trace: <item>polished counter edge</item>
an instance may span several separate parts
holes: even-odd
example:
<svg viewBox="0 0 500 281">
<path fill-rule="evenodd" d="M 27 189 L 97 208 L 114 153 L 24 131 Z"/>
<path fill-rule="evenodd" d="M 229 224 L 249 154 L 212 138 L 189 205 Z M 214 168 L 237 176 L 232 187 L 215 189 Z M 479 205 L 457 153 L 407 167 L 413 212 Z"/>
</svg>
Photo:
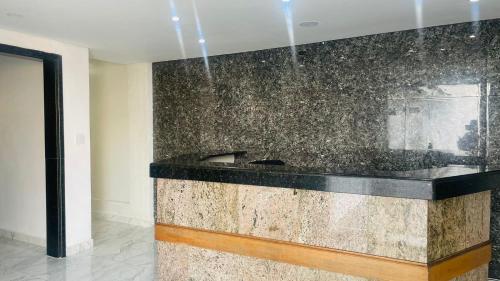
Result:
<svg viewBox="0 0 500 281">
<path fill-rule="evenodd" d="M 150 164 L 150 177 L 155 178 L 204 181 L 238 184 L 288 188 L 329 192 L 345 193 L 376 196 L 429 200 L 441 200 L 494 189 L 500 182 L 500 171 L 480 172 L 446 177 L 424 178 L 377 176 L 360 175 L 360 176 L 319 173 L 300 173 L 296 171 L 255 169 L 221 166 L 187 165 L 163 161 Z"/>
</svg>

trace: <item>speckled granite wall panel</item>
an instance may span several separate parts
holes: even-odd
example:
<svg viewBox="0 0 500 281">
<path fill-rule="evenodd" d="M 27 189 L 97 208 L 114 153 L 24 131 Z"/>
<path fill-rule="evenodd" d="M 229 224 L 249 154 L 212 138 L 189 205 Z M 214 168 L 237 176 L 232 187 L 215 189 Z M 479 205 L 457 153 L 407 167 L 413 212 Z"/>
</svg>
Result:
<svg viewBox="0 0 500 281">
<path fill-rule="evenodd" d="M 471 247 L 478 244 L 490 240 L 490 229 L 491 221 L 490 223 L 491 211 L 491 192 L 481 192 L 483 193 L 478 193 L 467 196 L 464 206 L 466 211 L 466 233 L 465 235 L 466 247 Z"/>
<path fill-rule="evenodd" d="M 337 193 L 215 183 L 158 179 L 158 199 L 157 222 L 253 236 L 294 242 L 308 245 L 319 246 L 421 262 L 427 262 L 427 201 L 396 198 L 389 198 Z M 196 192 L 204 196 L 192 195 Z"/>
<path fill-rule="evenodd" d="M 370 202 L 368 197 L 350 194 L 346 194 L 323 192 L 313 192 L 300 190 L 300 202 L 299 207 L 301 211 L 299 219 L 301 223 L 300 228 L 299 238 L 297 242 L 306 244 L 347 250 L 364 253 L 368 253 L 368 244 L 374 241 L 369 241 L 368 234 L 368 206 Z"/>
<path fill-rule="evenodd" d="M 489 240 L 490 192 L 484 192 L 438 201 L 417 200 L 302 190 L 193 181 L 158 179 L 158 197 L 157 222 L 209 230 L 241 234 L 363 253 L 425 263 L 449 256 L 453 254 Z"/>
<path fill-rule="evenodd" d="M 495 164 L 500 165 L 500 88 L 495 88 L 490 91 L 496 95 L 494 96 L 490 96 L 488 100 L 489 106 L 489 114 L 488 116 L 490 124 L 489 133 L 489 141 L 488 158 L 489 162 Z M 500 65 L 500 59 L 499 62 Z"/>
<path fill-rule="evenodd" d="M 500 85 L 497 85 L 494 89 L 493 86 L 491 92 L 496 96 L 489 96 L 489 119 L 491 125 L 489 131 L 490 136 L 488 153 L 489 161 L 500 165 Z M 491 276 L 498 278 L 500 278 L 500 189 L 497 188 L 492 191 L 492 205 L 491 228 L 491 238 L 493 246 L 493 261 L 490 268 Z M 497 66 L 500 66 L 500 58 L 497 62 Z"/>
<path fill-rule="evenodd" d="M 291 189 L 267 188 L 241 185 L 231 185 L 239 194 L 237 210 L 238 208 L 239 228 L 238 233 L 243 234 L 280 240 L 291 241 L 297 241 L 300 224 L 298 217 L 300 212 L 299 205 L 300 196 L 295 190 Z"/>
<path fill-rule="evenodd" d="M 491 238 L 493 250 L 492 253 L 492 262 L 490 262 L 490 277 L 496 277 L 494 278 L 500 277 L 500 238 L 498 234 L 500 233 L 500 212 L 497 211 L 492 213 L 491 222 Z M 500 199 L 499 195 L 496 193 L 497 199 Z"/>
<path fill-rule="evenodd" d="M 241 150 L 256 150 L 266 152 L 294 166 L 331 166 L 350 167 L 355 166 L 391 169 L 407 169 L 430 165 L 423 160 L 429 147 L 440 153 L 432 160 L 438 163 L 457 162 L 456 157 L 468 157 L 466 161 L 475 163 L 486 157 L 479 147 L 486 136 L 474 134 L 474 127 L 487 127 L 488 118 L 484 118 L 479 109 L 482 95 L 480 84 L 489 83 L 492 89 L 497 85 L 497 72 L 500 50 L 497 35 L 500 30 L 498 20 L 481 22 L 476 38 L 468 38 L 475 27 L 468 23 L 428 28 L 420 33 L 414 30 L 383 34 L 297 46 L 297 65 L 293 63 L 289 47 L 252 52 L 210 57 L 211 80 L 207 78 L 202 58 L 154 63 L 154 133 L 155 159 L 159 160 L 184 153 Z M 488 157 L 493 161 L 499 157 Z"/>
<path fill-rule="evenodd" d="M 158 179 L 157 222 L 167 223 L 217 231 L 221 231 L 237 233 L 239 228 L 238 207 L 238 190 L 235 186 L 217 183 L 184 181 Z M 193 183 L 197 187 L 193 188 Z"/>
<path fill-rule="evenodd" d="M 489 191 L 438 201 L 429 201 L 428 216 L 428 260 L 433 261 L 474 246 L 489 240 L 490 216 L 490 208 L 491 194 Z"/>
<path fill-rule="evenodd" d="M 429 260 L 435 260 L 450 255 L 450 253 L 455 253 L 465 249 L 466 247 L 466 217 L 464 197 L 457 197 L 441 201 L 429 202 L 429 208 L 428 212 L 429 220 L 428 238 L 429 246 Z"/>
<path fill-rule="evenodd" d="M 364 278 L 351 276 L 320 270 L 283 263 L 232 254 L 192 247 L 180 244 L 173 244 L 165 242 L 159 242 L 155 245 L 157 246 L 158 272 L 159 280 L 164 281 L 212 281 L 216 280 L 221 281 L 232 281 L 236 280 L 247 281 L 337 281 L 376 281 Z M 488 266 L 483 266 L 451 280 L 452 281 L 487 281 Z"/>
<path fill-rule="evenodd" d="M 387 256 L 399 259 L 409 260 L 423 262 L 429 261 L 427 257 L 427 216 L 428 202 L 429 201 L 369 196 L 368 213 L 369 213 L 367 226 L 368 230 L 368 253 L 380 256 Z"/>
</svg>

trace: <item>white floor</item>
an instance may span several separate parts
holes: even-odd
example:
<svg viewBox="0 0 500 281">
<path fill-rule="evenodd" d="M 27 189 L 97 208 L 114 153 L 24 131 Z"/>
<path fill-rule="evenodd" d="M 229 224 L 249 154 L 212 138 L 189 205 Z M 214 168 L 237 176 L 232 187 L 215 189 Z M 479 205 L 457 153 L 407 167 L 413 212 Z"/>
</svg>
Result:
<svg viewBox="0 0 500 281">
<path fill-rule="evenodd" d="M 65 259 L 57 259 L 46 256 L 43 248 L 25 243 L 3 238 L 0 238 L 0 281 L 14 281 L 48 280 L 52 281 L 65 280 L 79 281 L 84 280 L 135 280 L 139 281 L 146 280 L 154 280 L 155 264 L 155 253 L 153 228 L 146 228 L 120 223 L 99 220 L 93 222 L 93 229 L 94 249 Z"/>
<path fill-rule="evenodd" d="M 54 281 L 65 280 L 78 281 L 82 280 L 115 281 L 127 280 L 142 281 L 155 280 L 155 252 L 153 227 L 146 228 L 120 223 L 99 220 L 93 222 L 94 249 L 65 259 L 57 259 L 46 256 L 43 248 L 29 244 L 8 239 L 0 238 L 0 281 L 24 281 L 47 280 Z"/>
</svg>

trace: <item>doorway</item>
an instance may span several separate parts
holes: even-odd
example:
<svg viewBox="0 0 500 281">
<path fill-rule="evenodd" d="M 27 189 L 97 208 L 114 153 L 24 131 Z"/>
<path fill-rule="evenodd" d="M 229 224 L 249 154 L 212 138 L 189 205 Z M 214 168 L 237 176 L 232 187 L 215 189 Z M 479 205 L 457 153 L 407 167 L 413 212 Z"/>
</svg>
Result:
<svg viewBox="0 0 500 281">
<path fill-rule="evenodd" d="M 7 45 L 0 44 L 0 54 L 10 55 L 18 57 L 38 60 L 42 62 L 43 74 L 43 122 L 45 162 L 45 193 L 46 197 L 45 201 L 46 211 L 46 241 L 47 255 L 54 257 L 66 257 L 65 214 L 64 171 L 64 143 L 63 110 L 62 71 L 62 57 L 59 55 Z"/>
</svg>

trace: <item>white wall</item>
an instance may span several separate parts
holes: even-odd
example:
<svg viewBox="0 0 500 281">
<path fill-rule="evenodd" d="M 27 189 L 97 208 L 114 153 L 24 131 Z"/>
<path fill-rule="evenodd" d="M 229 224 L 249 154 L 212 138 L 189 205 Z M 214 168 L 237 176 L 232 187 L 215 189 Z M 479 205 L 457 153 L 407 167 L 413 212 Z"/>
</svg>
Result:
<svg viewBox="0 0 500 281">
<path fill-rule="evenodd" d="M 91 208 L 90 155 L 89 100 L 89 60 L 88 49 L 35 36 L 0 29 L 0 43 L 62 55 L 63 75 L 63 94 L 65 149 L 65 192 L 66 214 L 66 238 L 68 254 L 72 254 L 79 246 L 88 245 L 91 240 Z"/>
<path fill-rule="evenodd" d="M 153 183 L 149 177 L 148 168 L 152 160 L 152 68 L 151 63 L 125 65 L 109 63 L 100 61 L 92 61 L 90 81 L 91 119 L 92 182 L 92 194 L 93 214 L 97 217 L 118 221 L 147 226 L 153 224 Z"/>
<path fill-rule="evenodd" d="M 44 107 L 43 64 L 39 61 L 0 55 L 0 231 L 5 234 L 14 235 L 18 239 L 44 246 L 46 240 L 45 189 Z"/>
</svg>

